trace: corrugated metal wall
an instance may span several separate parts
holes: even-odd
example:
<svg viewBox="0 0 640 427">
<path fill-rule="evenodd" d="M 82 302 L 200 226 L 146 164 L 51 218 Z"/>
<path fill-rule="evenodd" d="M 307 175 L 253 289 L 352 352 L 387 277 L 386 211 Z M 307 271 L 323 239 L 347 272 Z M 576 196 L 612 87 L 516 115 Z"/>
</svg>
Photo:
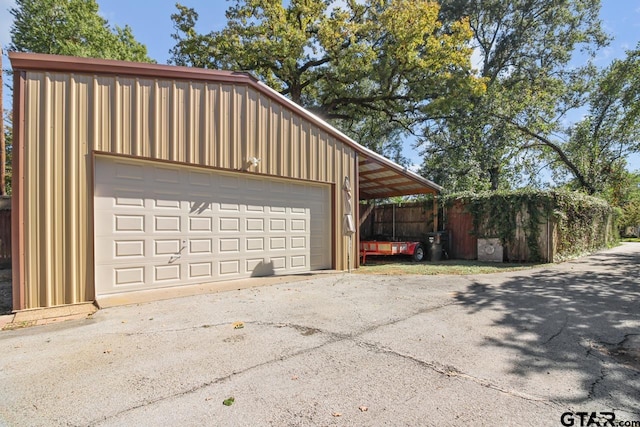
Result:
<svg viewBox="0 0 640 427">
<path fill-rule="evenodd" d="M 342 235 L 341 183 L 345 176 L 350 176 L 352 185 L 356 182 L 356 152 L 270 97 L 244 85 L 58 73 L 28 72 L 26 76 L 24 124 L 25 158 L 24 182 L 25 248 L 25 307 L 19 309 L 54 306 L 94 300 L 92 194 L 93 192 L 92 152 L 97 151 L 245 171 L 250 156 L 260 158 L 261 162 L 251 172 L 290 178 L 335 183 L 333 215 L 336 269 L 347 269 L 346 239 Z"/>
</svg>

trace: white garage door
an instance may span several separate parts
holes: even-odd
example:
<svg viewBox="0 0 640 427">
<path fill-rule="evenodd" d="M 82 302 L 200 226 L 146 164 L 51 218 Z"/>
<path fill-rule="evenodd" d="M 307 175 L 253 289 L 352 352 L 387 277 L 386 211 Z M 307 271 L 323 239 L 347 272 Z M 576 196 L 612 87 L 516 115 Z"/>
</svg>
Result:
<svg viewBox="0 0 640 427">
<path fill-rule="evenodd" d="M 278 179 L 274 179 L 145 161 L 96 157 L 94 213 L 95 229 L 95 269 L 96 293 L 100 295 L 164 287 L 194 284 L 265 275 L 302 272 L 331 268 L 331 211 L 329 186 Z"/>
</svg>

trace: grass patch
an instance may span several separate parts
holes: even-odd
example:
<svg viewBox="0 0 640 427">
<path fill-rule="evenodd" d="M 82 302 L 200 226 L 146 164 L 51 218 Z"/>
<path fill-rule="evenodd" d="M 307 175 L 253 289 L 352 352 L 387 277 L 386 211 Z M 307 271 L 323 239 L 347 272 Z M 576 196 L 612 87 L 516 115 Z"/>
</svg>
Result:
<svg viewBox="0 0 640 427">
<path fill-rule="evenodd" d="M 624 238 L 620 240 L 623 242 L 640 242 L 640 238 Z"/>
<path fill-rule="evenodd" d="M 448 260 L 437 262 L 412 262 L 403 258 L 393 257 L 381 257 L 367 256 L 367 264 L 352 272 L 360 274 L 403 275 L 469 275 L 484 274 L 525 270 L 546 265 L 544 264 L 493 263 L 483 262 L 471 260 Z"/>
</svg>

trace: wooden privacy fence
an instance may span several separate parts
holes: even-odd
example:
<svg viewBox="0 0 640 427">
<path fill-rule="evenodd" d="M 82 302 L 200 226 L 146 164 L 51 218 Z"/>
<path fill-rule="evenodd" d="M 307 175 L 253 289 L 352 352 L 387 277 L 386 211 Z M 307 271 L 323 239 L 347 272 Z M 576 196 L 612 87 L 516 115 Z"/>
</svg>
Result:
<svg viewBox="0 0 640 427">
<path fill-rule="evenodd" d="M 0 267 L 11 267 L 11 200 L 10 196 L 0 196 Z"/>
<path fill-rule="evenodd" d="M 410 240 L 419 241 L 423 240 L 427 234 L 433 231 L 433 208 L 431 203 L 404 203 L 400 204 L 386 204 L 375 206 L 372 210 L 370 205 L 362 205 L 360 210 L 365 214 L 361 221 L 360 234 L 362 240 Z"/>
<path fill-rule="evenodd" d="M 360 233 L 362 240 L 395 240 L 422 241 L 426 243 L 433 230 L 433 211 L 430 207 L 430 203 L 420 202 L 413 203 L 391 204 L 376 205 L 372 210 L 361 206 L 361 212 L 371 212 L 362 219 Z M 454 259 L 473 260 L 478 258 L 478 238 L 474 230 L 473 216 L 468 210 L 463 201 L 455 200 L 446 207 L 442 207 L 439 215 L 442 219 L 440 231 L 445 235 L 445 248 L 449 258 Z M 510 244 L 504 245 L 504 252 L 505 260 L 515 262 L 522 262 L 531 261 L 531 252 L 524 229 L 528 216 L 528 212 L 520 212 L 518 216 L 514 233 L 515 238 Z M 539 231 L 536 237 L 538 243 L 540 260 L 550 262 L 554 260 L 557 237 L 557 229 L 553 220 L 547 219 L 539 223 Z M 484 237 L 495 237 L 490 234 Z"/>
<path fill-rule="evenodd" d="M 471 213 L 467 212 L 464 205 L 460 201 L 456 201 L 448 208 L 446 208 L 443 217 L 444 226 L 450 232 L 451 240 L 449 247 L 449 252 L 450 258 L 455 259 L 473 260 L 477 258 L 477 237 L 472 233 L 473 229 L 473 217 Z"/>
<path fill-rule="evenodd" d="M 528 202 L 524 202 L 521 194 L 509 195 L 511 202 L 478 214 L 482 216 L 478 224 L 479 230 L 474 229 L 474 216 L 470 212 L 477 201 L 460 199 L 447 202 L 445 207 L 441 207 L 438 216 L 441 220 L 439 230 L 447 241 L 444 245 L 450 259 L 478 259 L 478 251 L 483 250 L 481 259 L 486 259 L 487 250 L 495 250 L 496 243 L 503 255 L 501 260 L 513 262 L 557 262 L 601 249 L 615 240 L 615 227 L 612 210 L 604 201 L 579 194 L 555 192 L 532 193 Z M 361 220 L 360 236 L 364 240 L 402 240 L 427 242 L 433 231 L 434 215 L 430 202 L 414 202 L 394 205 L 388 204 L 371 207 L 363 206 L 360 211 L 366 213 Z M 506 224 L 507 228 L 495 224 Z"/>
<path fill-rule="evenodd" d="M 361 221 L 360 235 L 362 240 L 400 240 L 428 242 L 429 237 L 433 235 L 434 212 L 432 202 L 412 202 L 397 204 L 384 204 L 373 207 L 369 205 L 361 205 L 361 211 L 364 215 Z M 461 203 L 455 202 L 452 207 L 440 210 L 441 226 L 438 230 L 444 233 L 445 248 L 450 259 L 475 259 L 477 255 L 477 238 L 472 234 L 473 226 L 473 219 L 471 214 L 466 211 Z"/>
</svg>

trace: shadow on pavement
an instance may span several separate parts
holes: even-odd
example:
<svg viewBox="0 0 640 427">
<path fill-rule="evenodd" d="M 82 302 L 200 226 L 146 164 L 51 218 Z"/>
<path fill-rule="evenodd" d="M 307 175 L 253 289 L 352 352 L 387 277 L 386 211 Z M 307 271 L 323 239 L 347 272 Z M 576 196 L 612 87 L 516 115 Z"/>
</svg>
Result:
<svg viewBox="0 0 640 427">
<path fill-rule="evenodd" d="M 11 273 L 11 269 L 0 269 L 0 315 L 4 315 L 12 313 L 12 292 Z"/>
<path fill-rule="evenodd" d="M 503 339 L 489 337 L 485 339 L 485 345 L 508 348 L 520 356 L 510 366 L 512 374 L 524 377 L 552 372 L 551 381 L 561 381 L 560 377 L 553 378 L 554 373 L 569 372 L 582 380 L 580 393 L 567 399 L 567 403 L 584 404 L 592 399 L 604 399 L 614 408 L 626 408 L 637 412 L 640 398 L 640 295 L 640 245 L 595 255 L 520 277 L 515 277 L 500 284 L 487 284 L 480 278 L 465 291 L 457 296 L 458 301 L 471 313 L 487 310 L 495 310 L 502 313 L 494 324 L 509 331 Z"/>
</svg>

